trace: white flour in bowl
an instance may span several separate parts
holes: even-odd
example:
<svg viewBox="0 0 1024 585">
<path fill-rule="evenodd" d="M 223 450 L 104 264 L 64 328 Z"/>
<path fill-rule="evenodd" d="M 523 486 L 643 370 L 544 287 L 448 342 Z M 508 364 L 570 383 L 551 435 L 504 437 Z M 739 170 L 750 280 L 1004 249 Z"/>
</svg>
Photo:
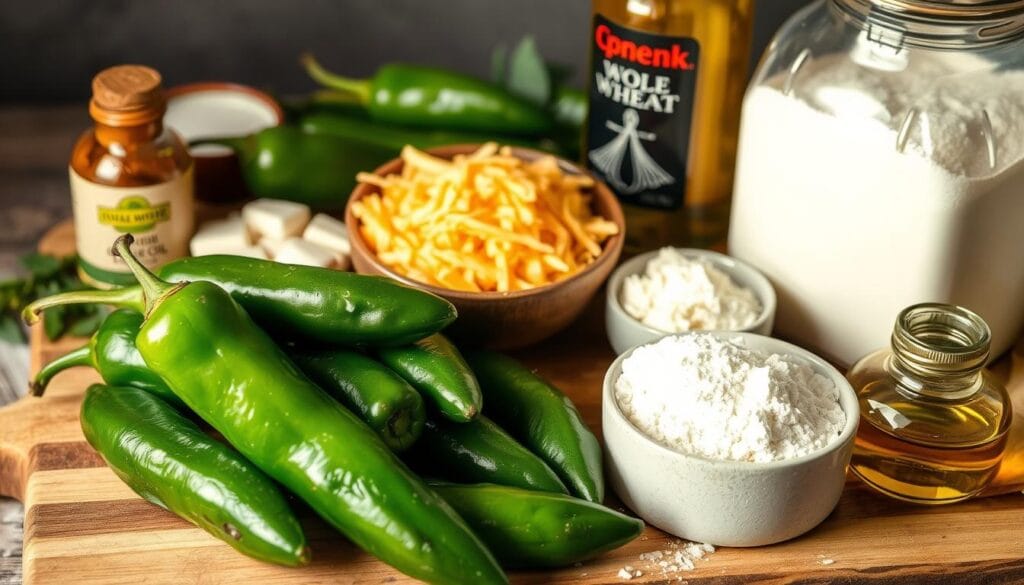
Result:
<svg viewBox="0 0 1024 585">
<path fill-rule="evenodd" d="M 645 325 L 662 331 L 675 333 L 693 330 L 739 330 L 749 326 L 756 320 L 761 311 L 760 303 L 752 291 L 734 282 L 729 275 L 717 268 L 707 260 L 687 257 L 674 248 L 668 247 L 660 249 L 657 255 L 647 262 L 642 273 L 628 276 L 623 282 L 620 301 L 625 312 Z"/>
<path fill-rule="evenodd" d="M 833 382 L 807 365 L 787 357 L 755 350 L 745 346 L 741 339 L 727 342 L 705 333 L 665 338 L 653 344 L 637 348 L 622 364 L 622 372 L 615 384 L 614 395 L 623 413 L 639 430 L 661 444 L 683 453 L 719 460 L 767 462 L 799 457 L 831 444 L 841 433 L 847 417 L 838 402 L 838 391 Z"/>
</svg>

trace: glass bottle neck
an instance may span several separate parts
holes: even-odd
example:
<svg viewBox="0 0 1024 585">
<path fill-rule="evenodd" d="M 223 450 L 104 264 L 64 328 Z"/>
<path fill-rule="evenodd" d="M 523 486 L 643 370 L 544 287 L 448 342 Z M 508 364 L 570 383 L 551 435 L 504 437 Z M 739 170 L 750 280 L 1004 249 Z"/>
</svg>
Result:
<svg viewBox="0 0 1024 585">
<path fill-rule="evenodd" d="M 983 385 L 982 370 L 988 358 L 991 338 L 989 327 L 978 315 L 962 307 L 935 303 L 925 303 L 906 308 L 898 317 L 892 335 L 892 354 L 886 367 L 902 388 L 918 394 L 947 399 L 958 399 L 970 396 Z"/>
<path fill-rule="evenodd" d="M 112 145 L 126 145 L 152 142 L 162 134 L 163 130 L 162 120 L 158 119 L 141 124 L 126 126 L 117 126 L 104 124 L 99 122 L 95 122 L 95 133 L 97 141 L 102 145 L 108 148 Z"/>
<path fill-rule="evenodd" d="M 914 368 L 898 351 L 894 351 L 890 357 L 887 366 L 888 372 L 896 381 L 902 390 L 918 395 L 947 400 L 958 400 L 970 397 L 981 388 L 984 382 L 980 368 L 960 372 L 938 371 L 923 371 L 918 368 Z"/>
</svg>

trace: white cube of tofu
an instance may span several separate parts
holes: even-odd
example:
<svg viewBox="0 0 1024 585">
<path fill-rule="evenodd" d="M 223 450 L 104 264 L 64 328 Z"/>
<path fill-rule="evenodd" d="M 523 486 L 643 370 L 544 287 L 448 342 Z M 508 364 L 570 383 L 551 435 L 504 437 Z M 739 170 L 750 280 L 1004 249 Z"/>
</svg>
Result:
<svg viewBox="0 0 1024 585">
<path fill-rule="evenodd" d="M 224 254 L 259 259 L 268 259 L 268 255 L 263 248 L 257 245 L 222 251 L 221 253 Z"/>
<path fill-rule="evenodd" d="M 303 204 L 287 201 L 271 199 L 259 199 L 245 205 L 242 210 L 242 216 L 247 226 L 262 237 L 267 237 L 282 241 L 290 237 L 300 235 L 310 219 L 310 208 Z"/>
<path fill-rule="evenodd" d="M 200 256 L 224 253 L 229 250 L 235 250 L 249 247 L 251 243 L 242 217 L 234 216 L 223 220 L 213 221 L 202 224 L 197 232 L 190 242 L 190 253 L 194 256 Z"/>
<path fill-rule="evenodd" d="M 350 244 L 346 225 L 341 221 L 323 213 L 315 215 L 306 227 L 302 237 L 308 241 L 319 244 L 336 252 L 339 256 L 351 254 Z"/>
<path fill-rule="evenodd" d="M 326 247 L 298 238 L 293 238 L 284 242 L 278 254 L 274 257 L 275 261 L 283 263 L 327 268 L 335 264 L 335 253 Z"/>
<path fill-rule="evenodd" d="M 263 248 L 269 258 L 274 258 L 280 251 L 282 246 L 288 240 L 279 240 L 274 238 L 262 237 L 257 242 L 259 246 Z"/>
</svg>

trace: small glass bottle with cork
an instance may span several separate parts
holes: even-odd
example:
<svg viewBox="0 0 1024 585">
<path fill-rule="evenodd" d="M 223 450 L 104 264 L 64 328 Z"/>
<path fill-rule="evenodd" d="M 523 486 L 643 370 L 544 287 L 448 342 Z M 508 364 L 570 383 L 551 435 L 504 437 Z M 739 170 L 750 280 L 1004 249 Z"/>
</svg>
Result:
<svg viewBox="0 0 1024 585">
<path fill-rule="evenodd" d="M 988 326 L 977 314 L 958 306 L 927 302 L 909 307 L 898 316 L 891 339 L 891 348 L 881 349 L 859 360 L 847 374 L 860 399 L 861 417 L 850 468 L 870 486 L 890 496 L 917 504 L 942 504 L 964 500 L 981 492 L 995 476 L 1002 458 L 1012 416 L 1010 399 L 1004 386 L 983 368 L 989 356 L 991 337 Z"/>
<path fill-rule="evenodd" d="M 165 128 L 162 121 L 166 106 L 159 73 L 150 68 L 136 65 L 124 65 L 105 69 L 92 82 L 93 96 L 88 110 L 96 125 L 83 133 L 73 149 L 69 168 L 80 275 L 85 282 L 101 288 L 128 285 L 135 281 L 122 261 L 110 252 L 111 243 L 123 233 L 135 235 L 133 250 L 148 267 L 155 268 L 169 261 L 186 256 L 194 222 L 193 162 L 185 144 L 175 133 Z"/>
</svg>

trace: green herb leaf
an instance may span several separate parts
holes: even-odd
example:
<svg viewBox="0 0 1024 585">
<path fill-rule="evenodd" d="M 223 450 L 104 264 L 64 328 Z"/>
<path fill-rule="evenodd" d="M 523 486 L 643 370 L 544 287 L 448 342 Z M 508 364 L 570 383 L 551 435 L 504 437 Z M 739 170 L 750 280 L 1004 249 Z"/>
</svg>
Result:
<svg viewBox="0 0 1024 585">
<path fill-rule="evenodd" d="M 43 316 L 43 324 L 44 332 L 51 341 L 55 340 L 62 336 L 66 328 L 66 321 L 69 307 L 65 306 L 58 306 L 47 310 Z M 58 281 L 55 279 L 37 282 L 35 289 L 35 298 L 40 298 L 61 292 L 61 287 Z"/>
<path fill-rule="evenodd" d="M 86 289 L 87 288 L 81 281 L 76 274 L 72 273 L 62 272 L 57 279 L 62 292 L 80 290 Z"/>
<path fill-rule="evenodd" d="M 92 335 L 98 329 L 105 317 L 104 313 L 98 310 L 91 313 L 93 314 L 84 315 L 71 323 L 66 332 L 70 335 L 78 337 L 84 337 Z"/>
<path fill-rule="evenodd" d="M 66 328 L 66 324 L 64 318 L 65 311 L 64 307 L 56 307 L 48 310 L 44 313 L 43 322 L 44 332 L 49 340 L 54 341 L 62 336 Z"/>
<path fill-rule="evenodd" d="M 522 39 L 511 54 L 506 84 L 508 91 L 539 106 L 547 105 L 551 97 L 551 79 L 547 68 L 534 40 L 530 35 Z"/>
<path fill-rule="evenodd" d="M 555 91 L 555 95 L 550 109 L 556 122 L 565 129 L 570 129 L 569 135 L 578 143 L 579 137 L 579 130 L 585 122 L 587 111 L 587 96 L 583 91 L 566 86 L 558 86 Z"/>
<path fill-rule="evenodd" d="M 35 252 L 24 255 L 20 259 L 21 263 L 31 274 L 33 278 L 38 280 L 54 278 L 62 268 L 62 260 L 56 257 Z"/>
<path fill-rule="evenodd" d="M 29 275 L 23 279 L 0 281 L 0 338 L 13 338 L 16 331 L 18 342 L 24 342 L 24 336 L 19 324 L 19 313 L 24 306 L 36 299 L 66 291 L 86 288 L 76 274 L 77 257 L 73 255 L 60 258 L 40 253 L 30 253 L 19 259 Z M 43 315 L 43 329 L 48 338 L 54 340 L 69 332 L 81 336 L 89 335 L 94 331 L 108 312 L 105 308 L 82 306 L 53 307 Z M 16 329 L 11 330 L 7 321 L 11 321 Z"/>
<path fill-rule="evenodd" d="M 20 280 L 8 280 L 0 283 L 0 312 L 5 311 L 16 311 L 22 304 L 23 293 L 25 282 Z"/>
<path fill-rule="evenodd" d="M 503 87 L 506 81 L 506 77 L 508 54 L 508 46 L 502 43 L 494 47 L 491 56 L 490 69 L 492 82 Z"/>
<path fill-rule="evenodd" d="M 0 317 L 0 340 L 13 344 L 21 344 L 25 342 L 24 334 L 18 321 L 12 314 L 2 314 Z"/>
</svg>

